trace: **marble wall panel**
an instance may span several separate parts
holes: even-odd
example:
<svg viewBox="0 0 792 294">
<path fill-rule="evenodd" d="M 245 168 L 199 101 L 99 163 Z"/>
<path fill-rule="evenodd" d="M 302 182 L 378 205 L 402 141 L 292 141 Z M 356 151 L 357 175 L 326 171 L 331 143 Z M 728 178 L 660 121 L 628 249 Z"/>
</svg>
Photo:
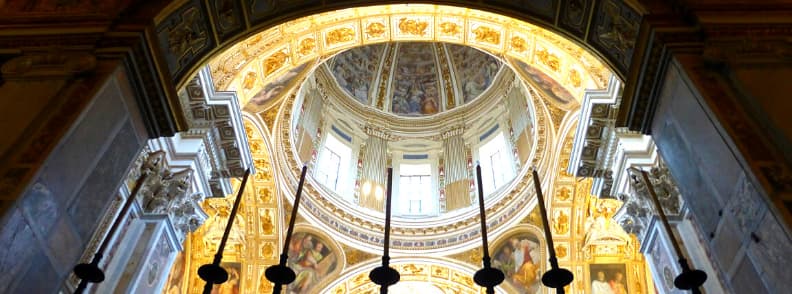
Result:
<svg viewBox="0 0 792 294">
<path fill-rule="evenodd" d="M 783 293 L 781 292 L 769 292 L 761 286 L 759 277 L 753 264 L 746 258 L 742 260 L 731 280 L 732 290 L 736 293 Z"/>
<path fill-rule="evenodd" d="M 756 292 L 779 293 L 792 287 L 792 272 L 785 268 L 792 260 L 788 253 L 792 250 L 792 244 L 788 233 L 768 207 L 768 202 L 750 170 L 744 168 L 746 160 L 733 144 L 732 140 L 718 124 L 709 108 L 698 95 L 687 78 L 682 66 L 676 62 L 672 62 L 666 75 L 665 85 L 660 95 L 652 127 L 652 133 L 660 153 L 667 162 L 685 200 L 693 212 L 694 218 L 710 243 L 702 248 L 715 260 L 713 264 L 720 275 L 712 274 L 711 277 L 724 276 L 723 281 L 737 293 L 749 293 Z"/>
<path fill-rule="evenodd" d="M 59 205 L 65 205 L 73 200 L 80 186 L 89 174 L 98 160 L 98 156 L 107 146 L 110 142 L 108 134 L 118 128 L 128 112 L 120 98 L 118 84 L 113 81 L 109 81 L 86 110 L 88 115 L 84 115 L 51 154 L 39 176 L 42 184 L 48 188 Z"/>
<path fill-rule="evenodd" d="M 78 194 L 78 200 L 70 204 L 68 211 L 81 237 L 86 240 L 90 237 L 96 227 L 98 222 L 115 194 L 132 162 L 142 147 L 137 141 L 131 122 L 127 121 L 116 134 L 110 146 L 102 156 Z"/>
<path fill-rule="evenodd" d="M 128 104 L 130 92 L 119 88 L 119 80 L 125 75 L 110 75 L 103 86 L 96 94 L 89 94 L 91 101 L 82 111 L 80 116 L 50 154 L 32 183 L 16 202 L 9 205 L 9 211 L 0 223 L 0 272 L 4 273 L 0 280 L 6 286 L 0 293 L 52 293 L 60 287 L 83 251 L 84 246 L 117 190 L 127 170 L 144 142 L 140 135 L 143 125 L 131 122 L 140 116 Z"/>
<path fill-rule="evenodd" d="M 750 241 L 748 247 L 748 251 L 752 260 L 757 265 L 757 270 L 766 284 L 769 293 L 782 293 L 792 289 L 792 271 L 788 269 L 792 262 L 792 241 L 784 231 L 779 222 L 772 213 L 765 213 L 764 218 L 757 218 L 762 220 L 755 234 L 756 238 Z"/>
<path fill-rule="evenodd" d="M 2 230 L 0 230 L 0 273 L 19 273 L 24 272 L 27 268 L 27 260 L 38 252 L 34 252 L 38 241 L 35 239 L 32 228 L 28 225 L 20 209 L 14 207 L 6 214 L 6 218 L 2 223 Z M 0 276 L 0 285 L 13 285 L 18 275 L 14 274 L 4 274 Z"/>
<path fill-rule="evenodd" d="M 27 270 L 23 272 L 16 272 L 12 275 L 17 279 L 16 284 L 11 287 L 2 289 L 9 291 L 4 293 L 54 293 L 59 286 L 62 279 L 57 273 L 46 256 L 41 250 L 41 248 L 33 246 L 30 250 L 34 253 L 27 262 L 29 266 Z"/>
</svg>

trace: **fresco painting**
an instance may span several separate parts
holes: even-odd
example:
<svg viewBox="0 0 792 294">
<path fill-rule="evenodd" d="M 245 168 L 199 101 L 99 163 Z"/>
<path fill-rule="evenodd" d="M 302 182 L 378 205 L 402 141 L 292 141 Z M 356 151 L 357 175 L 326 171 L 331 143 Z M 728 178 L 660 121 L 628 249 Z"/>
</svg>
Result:
<svg viewBox="0 0 792 294">
<path fill-rule="evenodd" d="M 214 285 L 211 294 L 240 294 L 240 288 L 242 268 L 241 263 L 235 262 L 224 262 L 220 264 L 228 273 L 228 279 L 225 283 L 218 285 Z"/>
<path fill-rule="evenodd" d="M 463 103 L 468 103 L 477 97 L 487 89 L 491 84 L 501 65 L 500 61 L 494 57 L 478 50 L 470 47 L 452 44 L 446 44 L 445 46 L 450 55 L 456 76 L 456 80 L 463 97 Z"/>
<path fill-rule="evenodd" d="M 394 77 L 391 85 L 392 89 L 392 97 L 391 112 L 398 114 L 411 116 L 430 115 L 439 112 L 439 88 L 438 74 L 433 44 L 428 43 L 400 43 L 398 49 Z"/>
<path fill-rule="evenodd" d="M 341 53 L 335 56 L 330 63 L 333 74 L 339 85 L 350 95 L 363 104 L 369 104 L 369 91 L 373 82 L 376 78 L 376 75 L 382 55 L 386 46 L 383 44 L 377 44 L 355 48 Z"/>
<path fill-rule="evenodd" d="M 288 285 L 286 293 L 292 294 L 303 293 L 314 293 L 319 289 L 313 289 L 338 266 L 337 253 L 332 250 L 329 242 L 311 233 L 299 232 L 294 234 L 293 238 L 289 245 L 289 258 L 286 264 L 296 272 L 296 279 Z"/>
<path fill-rule="evenodd" d="M 302 72 L 307 68 L 309 64 L 314 64 L 311 62 L 307 62 L 282 74 L 269 83 L 264 86 L 264 88 L 250 99 L 249 105 L 257 106 L 264 105 L 265 103 L 278 97 L 286 90 L 288 86 L 296 86 L 291 84 L 294 79 L 301 75 Z"/>
<path fill-rule="evenodd" d="M 624 294 L 631 293 L 627 291 L 626 268 L 625 264 L 590 264 L 589 267 L 591 286 L 589 293 L 596 294 Z"/>
<path fill-rule="evenodd" d="M 522 233 L 513 235 L 500 244 L 495 247 L 492 264 L 494 268 L 501 270 L 506 276 L 505 282 L 521 293 L 537 293 L 541 288 L 541 277 L 542 273 L 541 266 L 543 260 L 541 256 L 540 243 L 535 234 L 529 233 Z"/>
<path fill-rule="evenodd" d="M 577 103 L 575 99 L 570 92 L 552 78 L 539 70 L 523 62 L 516 59 L 510 59 L 511 62 L 522 77 L 529 82 L 545 95 L 550 101 L 552 103 L 559 107 L 567 109 L 573 106 Z"/>
</svg>

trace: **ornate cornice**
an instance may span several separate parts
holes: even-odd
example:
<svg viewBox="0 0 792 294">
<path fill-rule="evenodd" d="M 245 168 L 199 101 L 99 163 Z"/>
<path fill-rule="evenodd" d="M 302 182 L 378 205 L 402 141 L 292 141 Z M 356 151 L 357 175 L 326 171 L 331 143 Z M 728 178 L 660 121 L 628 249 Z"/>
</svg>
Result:
<svg viewBox="0 0 792 294">
<path fill-rule="evenodd" d="M 575 138 L 568 168 L 568 172 L 578 177 L 597 177 L 608 176 L 606 164 L 610 153 L 612 139 L 610 137 L 614 127 L 615 116 L 618 111 L 622 83 L 612 76 L 607 89 L 587 91 L 583 101 Z"/>
<path fill-rule="evenodd" d="M 213 196 L 223 196 L 231 192 L 229 177 L 241 177 L 247 169 L 252 167 L 253 160 L 242 120 L 242 115 L 235 92 L 216 92 L 207 66 L 180 93 L 182 108 L 186 115 L 190 129 L 180 134 L 182 138 L 201 140 L 203 145 L 204 162 L 207 166 L 206 170 Z"/>
</svg>

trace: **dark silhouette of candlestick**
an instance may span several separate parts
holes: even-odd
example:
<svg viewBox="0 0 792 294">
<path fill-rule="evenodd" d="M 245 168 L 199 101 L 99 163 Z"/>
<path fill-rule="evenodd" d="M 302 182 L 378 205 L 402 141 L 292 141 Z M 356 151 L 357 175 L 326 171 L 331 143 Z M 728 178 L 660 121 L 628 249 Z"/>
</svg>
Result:
<svg viewBox="0 0 792 294">
<path fill-rule="evenodd" d="M 489 254 L 485 209 L 483 188 L 481 172 L 481 168 L 478 164 L 476 168 L 478 196 L 480 219 L 482 239 L 483 259 L 483 268 L 478 271 L 474 274 L 474 281 L 480 286 L 486 288 L 486 294 L 494 294 L 494 288 L 503 282 L 505 276 L 502 271 L 491 267 L 491 258 Z"/>
<path fill-rule="evenodd" d="M 382 259 L 382 265 L 372 270 L 369 275 L 370 280 L 376 284 L 380 285 L 380 294 L 387 294 L 389 286 L 397 283 L 400 279 L 400 274 L 394 269 L 389 266 L 389 254 L 390 230 L 391 211 L 392 193 L 392 168 L 388 168 L 387 173 L 385 213 L 385 220 L 384 245 L 383 247 L 384 251 Z"/>
<path fill-rule="evenodd" d="M 538 201 L 545 237 L 547 243 L 550 256 L 549 260 L 552 268 L 542 276 L 542 281 L 544 285 L 551 288 L 555 288 L 557 293 L 561 294 L 565 293 L 564 287 L 570 284 L 573 280 L 573 274 L 568 270 L 559 267 L 553 243 L 552 235 L 550 231 L 545 202 L 541 189 L 541 185 L 536 168 L 534 166 L 532 173 Z"/>
<path fill-rule="evenodd" d="M 79 284 L 74 293 L 78 294 L 83 293 L 87 287 L 87 283 L 99 283 L 103 281 L 105 277 L 103 272 L 98 266 L 108 245 L 113 238 L 123 218 L 127 215 L 139 192 L 148 176 L 148 172 L 143 172 L 138 178 L 134 187 L 120 211 L 118 216 L 113 222 L 108 232 L 90 263 L 82 263 L 75 266 L 73 270 L 75 274 L 80 280 Z"/>
<path fill-rule="evenodd" d="M 265 271 L 265 276 L 269 281 L 274 283 L 273 294 L 281 292 L 283 285 L 287 285 L 295 280 L 296 276 L 295 272 L 286 265 L 288 258 L 288 250 L 291 240 L 295 221 L 298 210 L 307 169 L 307 165 L 303 166 L 295 197 L 294 205 L 293 205 L 289 222 L 286 236 L 282 252 L 280 256 L 279 264 L 268 267 Z"/>
<path fill-rule="evenodd" d="M 205 294 L 210 294 L 214 284 L 221 284 L 228 280 L 228 272 L 220 266 L 223 256 L 223 252 L 240 204 L 243 196 L 243 192 L 250 174 L 250 168 L 245 173 L 239 189 L 223 235 L 219 246 L 213 260 L 213 263 L 201 265 L 198 270 L 198 274 L 206 283 L 203 292 Z"/>
<path fill-rule="evenodd" d="M 672 230 L 662 207 L 658 199 L 655 191 L 646 171 L 632 167 L 631 169 L 635 171 L 640 171 L 644 183 L 649 193 L 656 210 L 661 219 L 664 228 L 672 242 L 673 247 L 678 258 L 678 262 L 682 269 L 682 273 L 677 276 L 674 281 L 674 285 L 678 288 L 684 290 L 691 290 L 692 293 L 697 294 L 701 294 L 700 287 L 703 285 L 707 278 L 707 274 L 700 270 L 695 270 L 690 268 L 685 257 L 683 255 L 676 238 Z"/>
</svg>

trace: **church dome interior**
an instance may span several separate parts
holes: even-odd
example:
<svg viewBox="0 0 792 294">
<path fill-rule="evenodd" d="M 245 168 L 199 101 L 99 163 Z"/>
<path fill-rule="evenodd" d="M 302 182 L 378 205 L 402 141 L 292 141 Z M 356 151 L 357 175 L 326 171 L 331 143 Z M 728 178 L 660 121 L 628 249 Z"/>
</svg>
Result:
<svg viewBox="0 0 792 294">
<path fill-rule="evenodd" d="M 346 1 L 149 1 L 0 1 L 0 21 L 5 26 L 0 55 L 0 163 L 0 293 L 50 293 L 375 294 L 383 290 L 377 273 L 398 273 L 399 280 L 388 288 L 391 293 L 468 294 L 492 293 L 480 272 L 504 274 L 494 293 L 549 293 L 554 286 L 572 294 L 679 293 L 683 279 L 703 293 L 782 293 L 792 285 L 783 266 L 792 263 L 792 179 L 788 109 L 789 75 L 789 1 L 646 1 L 642 0 L 542 1 L 428 1 L 417 3 Z M 566 281 L 545 281 L 543 274 L 551 270 Z"/>
<path fill-rule="evenodd" d="M 364 241 L 359 246 L 375 251 L 381 241 L 370 225 L 380 224 L 384 213 L 386 168 L 393 167 L 392 215 L 396 250 L 444 250 L 476 246 L 475 230 L 478 217 L 475 170 L 481 164 L 486 206 L 505 220 L 510 212 L 522 211 L 533 202 L 529 185 L 517 186 L 544 154 L 537 156 L 538 145 L 547 143 L 546 138 L 539 138 L 536 125 L 548 123 L 535 115 L 534 103 L 544 103 L 532 86 L 522 81 L 517 73 L 493 56 L 470 47 L 443 43 L 418 42 L 398 42 L 360 47 L 341 52 L 318 66 L 295 91 L 293 104 L 283 115 L 290 125 L 281 154 L 290 162 L 310 162 L 307 198 L 325 203 L 307 213 L 346 237 Z M 437 111 L 421 112 L 418 105 L 442 105 Z M 394 111 L 399 103 L 413 104 L 413 111 Z M 506 227 L 510 221 L 496 221 L 492 225 L 493 229 Z M 280 170 L 288 175 L 281 179 L 295 178 L 294 170 Z M 417 92 L 399 94 L 401 90 L 411 88 Z M 456 85 L 478 83 L 465 89 Z M 399 96 L 411 102 L 394 102 Z M 439 91 L 426 89 L 447 89 L 442 96 Z M 363 235 L 353 227 L 368 232 Z"/>
</svg>

